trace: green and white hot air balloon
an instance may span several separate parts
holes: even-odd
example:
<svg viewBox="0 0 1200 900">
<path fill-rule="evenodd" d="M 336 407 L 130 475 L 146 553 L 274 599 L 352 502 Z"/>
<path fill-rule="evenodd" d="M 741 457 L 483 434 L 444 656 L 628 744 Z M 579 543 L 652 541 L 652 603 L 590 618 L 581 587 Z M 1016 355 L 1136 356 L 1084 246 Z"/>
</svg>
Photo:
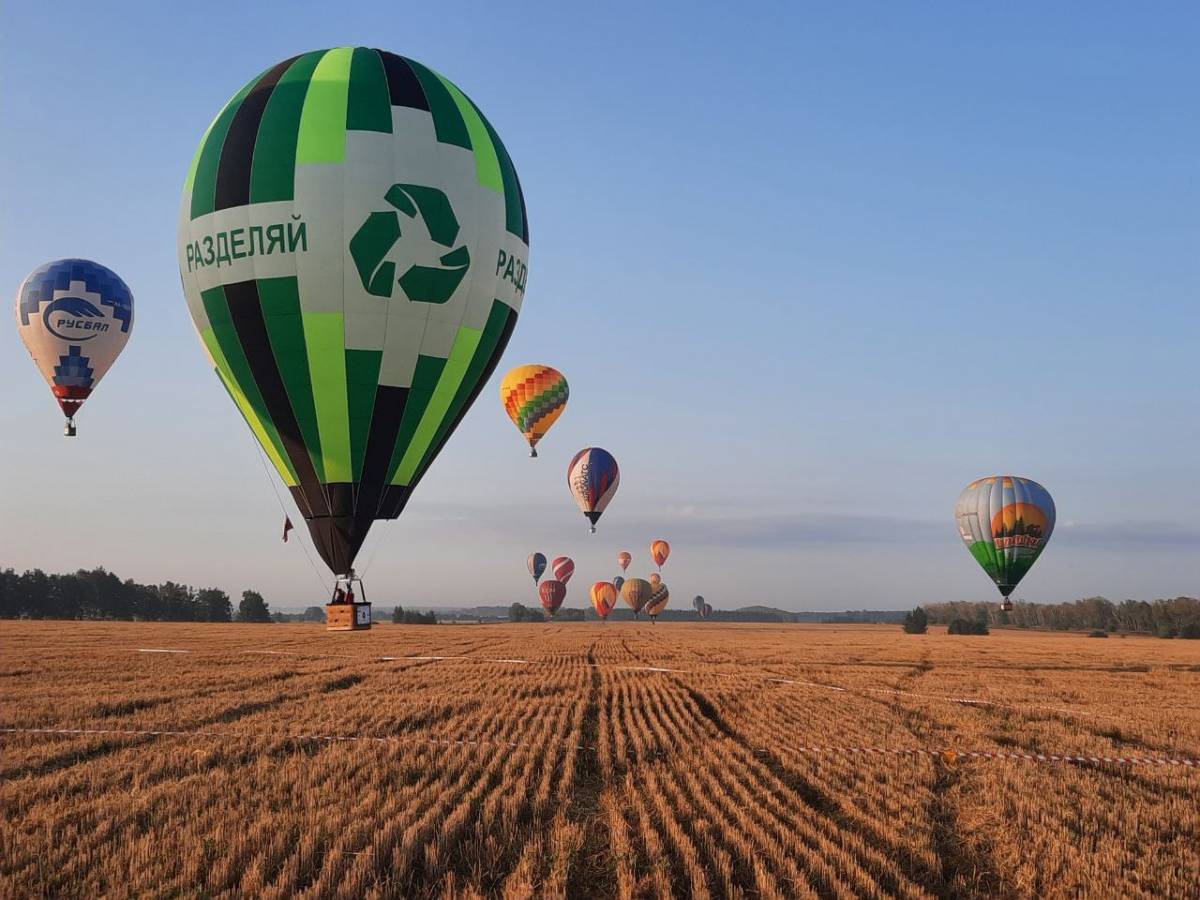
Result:
<svg viewBox="0 0 1200 900">
<path fill-rule="evenodd" d="M 528 229 L 522 193 L 513 164 L 495 131 L 472 101 L 448 79 L 411 60 L 383 51 L 358 47 L 309 52 L 278 63 L 245 85 L 210 124 L 187 174 L 179 228 L 179 263 L 188 306 L 215 371 L 288 487 L 310 529 L 317 549 L 334 574 L 347 574 L 373 520 L 396 517 L 493 370 L 512 332 L 524 294 L 528 257 Z"/>
</svg>

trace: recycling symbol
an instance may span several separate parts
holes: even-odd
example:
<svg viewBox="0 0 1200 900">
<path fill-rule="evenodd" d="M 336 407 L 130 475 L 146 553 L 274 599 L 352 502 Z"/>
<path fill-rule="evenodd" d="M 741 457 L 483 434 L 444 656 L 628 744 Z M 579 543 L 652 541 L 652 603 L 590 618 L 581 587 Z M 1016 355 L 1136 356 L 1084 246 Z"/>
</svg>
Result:
<svg viewBox="0 0 1200 900">
<path fill-rule="evenodd" d="M 349 249 L 364 288 L 372 295 L 391 298 L 397 283 L 409 301 L 436 304 L 448 302 L 469 270 L 470 255 L 466 244 L 454 247 L 461 229 L 447 196 L 436 188 L 407 184 L 393 184 L 384 197 L 394 210 L 371 212 L 349 242 Z M 400 212 L 415 222 L 418 218 L 424 222 L 430 240 L 440 248 L 454 248 L 436 257 L 441 266 L 414 264 L 396 278 L 396 263 L 386 258 L 402 236 Z"/>
</svg>

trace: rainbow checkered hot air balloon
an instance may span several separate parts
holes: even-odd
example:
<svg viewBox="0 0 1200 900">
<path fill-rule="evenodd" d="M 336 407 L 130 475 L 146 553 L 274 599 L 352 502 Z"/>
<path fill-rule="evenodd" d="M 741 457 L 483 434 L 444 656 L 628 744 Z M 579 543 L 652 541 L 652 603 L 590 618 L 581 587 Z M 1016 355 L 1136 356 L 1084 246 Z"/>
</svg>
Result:
<svg viewBox="0 0 1200 900">
<path fill-rule="evenodd" d="M 515 367 L 506 374 L 500 385 L 500 398 L 508 415 L 524 436 L 529 444 L 531 457 L 537 457 L 536 445 L 556 421 L 565 409 L 569 394 L 568 384 L 561 372 L 549 366 L 532 364 Z"/>
</svg>

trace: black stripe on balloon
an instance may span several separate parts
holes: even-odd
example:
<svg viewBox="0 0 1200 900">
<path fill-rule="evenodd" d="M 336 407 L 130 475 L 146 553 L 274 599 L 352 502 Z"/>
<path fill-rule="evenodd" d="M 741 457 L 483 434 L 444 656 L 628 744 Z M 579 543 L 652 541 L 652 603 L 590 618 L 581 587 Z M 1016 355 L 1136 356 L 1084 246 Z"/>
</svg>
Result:
<svg viewBox="0 0 1200 900">
<path fill-rule="evenodd" d="M 418 472 L 409 485 L 410 491 L 416 487 L 445 444 L 453 434 L 482 389 L 491 377 L 510 338 L 517 319 L 517 311 L 507 308 L 507 317 L 492 353 L 470 393 L 449 427 L 427 458 L 429 462 L 424 469 Z"/>
<path fill-rule="evenodd" d="M 230 314 L 253 378 L 261 394 L 269 415 L 296 474 L 312 515 L 317 516 L 329 515 L 326 496 L 304 441 L 273 352 L 263 314 L 256 281 L 249 280 L 225 285 L 225 292 Z"/>
<path fill-rule="evenodd" d="M 429 102 L 416 75 L 403 57 L 386 51 L 376 50 L 382 60 L 388 85 L 390 105 L 408 107 L 426 111 L 430 110 Z"/>
<path fill-rule="evenodd" d="M 361 522 L 369 522 L 376 518 L 381 506 L 388 468 L 396 444 L 410 388 L 384 385 L 378 385 L 375 396 L 370 427 L 355 499 L 355 516 Z"/>
<path fill-rule="evenodd" d="M 384 519 L 396 519 L 403 510 L 411 494 L 411 487 L 401 485 L 387 485 L 384 489 L 377 518 Z"/>
<path fill-rule="evenodd" d="M 244 99 L 234 116 L 222 147 L 216 182 L 214 210 L 219 210 L 249 204 L 253 156 L 259 128 L 265 108 L 279 80 L 297 56 L 280 63 L 267 72 Z"/>
</svg>

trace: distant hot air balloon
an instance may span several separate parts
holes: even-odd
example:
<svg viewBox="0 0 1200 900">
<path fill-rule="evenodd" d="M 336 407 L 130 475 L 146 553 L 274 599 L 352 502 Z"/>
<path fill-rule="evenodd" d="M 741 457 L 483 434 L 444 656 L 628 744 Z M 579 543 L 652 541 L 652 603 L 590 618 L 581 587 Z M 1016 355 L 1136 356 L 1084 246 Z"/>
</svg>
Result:
<svg viewBox="0 0 1200 900">
<path fill-rule="evenodd" d="M 622 576 L 618 576 L 613 579 L 612 584 L 617 592 L 620 593 L 625 582 L 625 580 Z"/>
<path fill-rule="evenodd" d="M 636 617 L 651 598 L 653 590 L 648 581 L 638 578 L 633 578 L 626 580 L 621 590 L 621 596 L 634 612 Z"/>
<path fill-rule="evenodd" d="M 547 567 L 547 560 L 544 554 L 538 552 L 534 552 L 529 555 L 527 559 L 527 567 L 536 585 Z"/>
<path fill-rule="evenodd" d="M 570 558 L 565 556 L 561 556 L 554 559 L 551 565 L 556 579 L 564 583 L 564 585 L 568 583 L 575 569 L 574 561 Z"/>
<path fill-rule="evenodd" d="M 693 607 L 698 613 L 702 611 L 705 602 L 703 596 L 697 595 L 693 601 Z"/>
<path fill-rule="evenodd" d="M 619 469 L 615 459 L 603 448 L 585 448 L 577 453 L 569 463 L 567 476 L 568 486 L 581 510 L 591 523 L 590 532 L 595 533 L 595 525 L 615 493 L 620 481 Z"/>
<path fill-rule="evenodd" d="M 560 581 L 549 579 L 539 585 L 539 596 L 542 607 L 553 617 L 564 601 L 566 593 L 566 585 Z"/>
<path fill-rule="evenodd" d="M 618 591 L 611 582 L 597 581 L 591 588 L 591 598 L 595 611 L 600 618 L 606 620 L 616 604 Z"/>
<path fill-rule="evenodd" d="M 655 573 L 651 573 L 648 579 L 652 587 L 656 589 L 661 582 L 661 575 L 657 572 L 653 572 Z"/>
<path fill-rule="evenodd" d="M 1030 479 L 1003 475 L 983 478 L 969 484 L 961 493 L 955 506 L 955 516 L 960 535 L 973 556 L 996 584 L 1004 599 L 1001 609 L 1011 609 L 1009 596 L 1042 552 L 1054 529 L 1056 514 L 1054 502 L 1045 488 Z"/>
<path fill-rule="evenodd" d="M 710 618 L 713 612 L 713 608 L 709 603 L 704 603 L 703 608 L 701 612 L 702 618 L 706 619 Z"/>
<path fill-rule="evenodd" d="M 373 521 L 396 518 L 490 376 L 514 328 L 525 290 L 529 239 L 523 198 L 511 158 L 478 107 L 451 82 L 419 63 L 381 50 L 344 47 L 304 53 L 274 65 L 239 90 L 206 131 L 186 176 L 178 236 L 178 262 L 189 309 L 211 365 L 276 468 L 306 521 L 319 554 L 335 575 L 348 573 Z"/>
<path fill-rule="evenodd" d="M 19 335 L 51 390 L 66 418 L 65 435 L 76 435 L 74 415 L 90 395 L 126 345 L 131 333 L 133 321 L 133 299 L 131 291 L 121 278 L 105 266 L 84 259 L 61 259 L 39 267 L 25 279 L 17 294 L 15 310 Z"/>
<path fill-rule="evenodd" d="M 626 571 L 632 560 L 632 557 L 630 553 L 626 551 L 621 551 L 617 557 L 618 564 L 623 572 Z"/>
<path fill-rule="evenodd" d="M 653 560 L 660 570 L 670 554 L 670 546 L 668 542 L 663 540 L 654 540 L 650 546 L 650 553 Z"/>
<path fill-rule="evenodd" d="M 542 365 L 523 365 L 510 370 L 501 382 L 500 397 L 506 411 L 528 442 L 531 457 L 537 457 L 536 445 L 565 409 L 569 393 L 567 381 L 559 371 L 551 367 Z"/>
<path fill-rule="evenodd" d="M 666 608 L 669 598 L 669 592 L 666 584 L 661 581 L 654 589 L 650 599 L 646 605 L 646 609 L 653 623 L 661 612 Z"/>
</svg>

